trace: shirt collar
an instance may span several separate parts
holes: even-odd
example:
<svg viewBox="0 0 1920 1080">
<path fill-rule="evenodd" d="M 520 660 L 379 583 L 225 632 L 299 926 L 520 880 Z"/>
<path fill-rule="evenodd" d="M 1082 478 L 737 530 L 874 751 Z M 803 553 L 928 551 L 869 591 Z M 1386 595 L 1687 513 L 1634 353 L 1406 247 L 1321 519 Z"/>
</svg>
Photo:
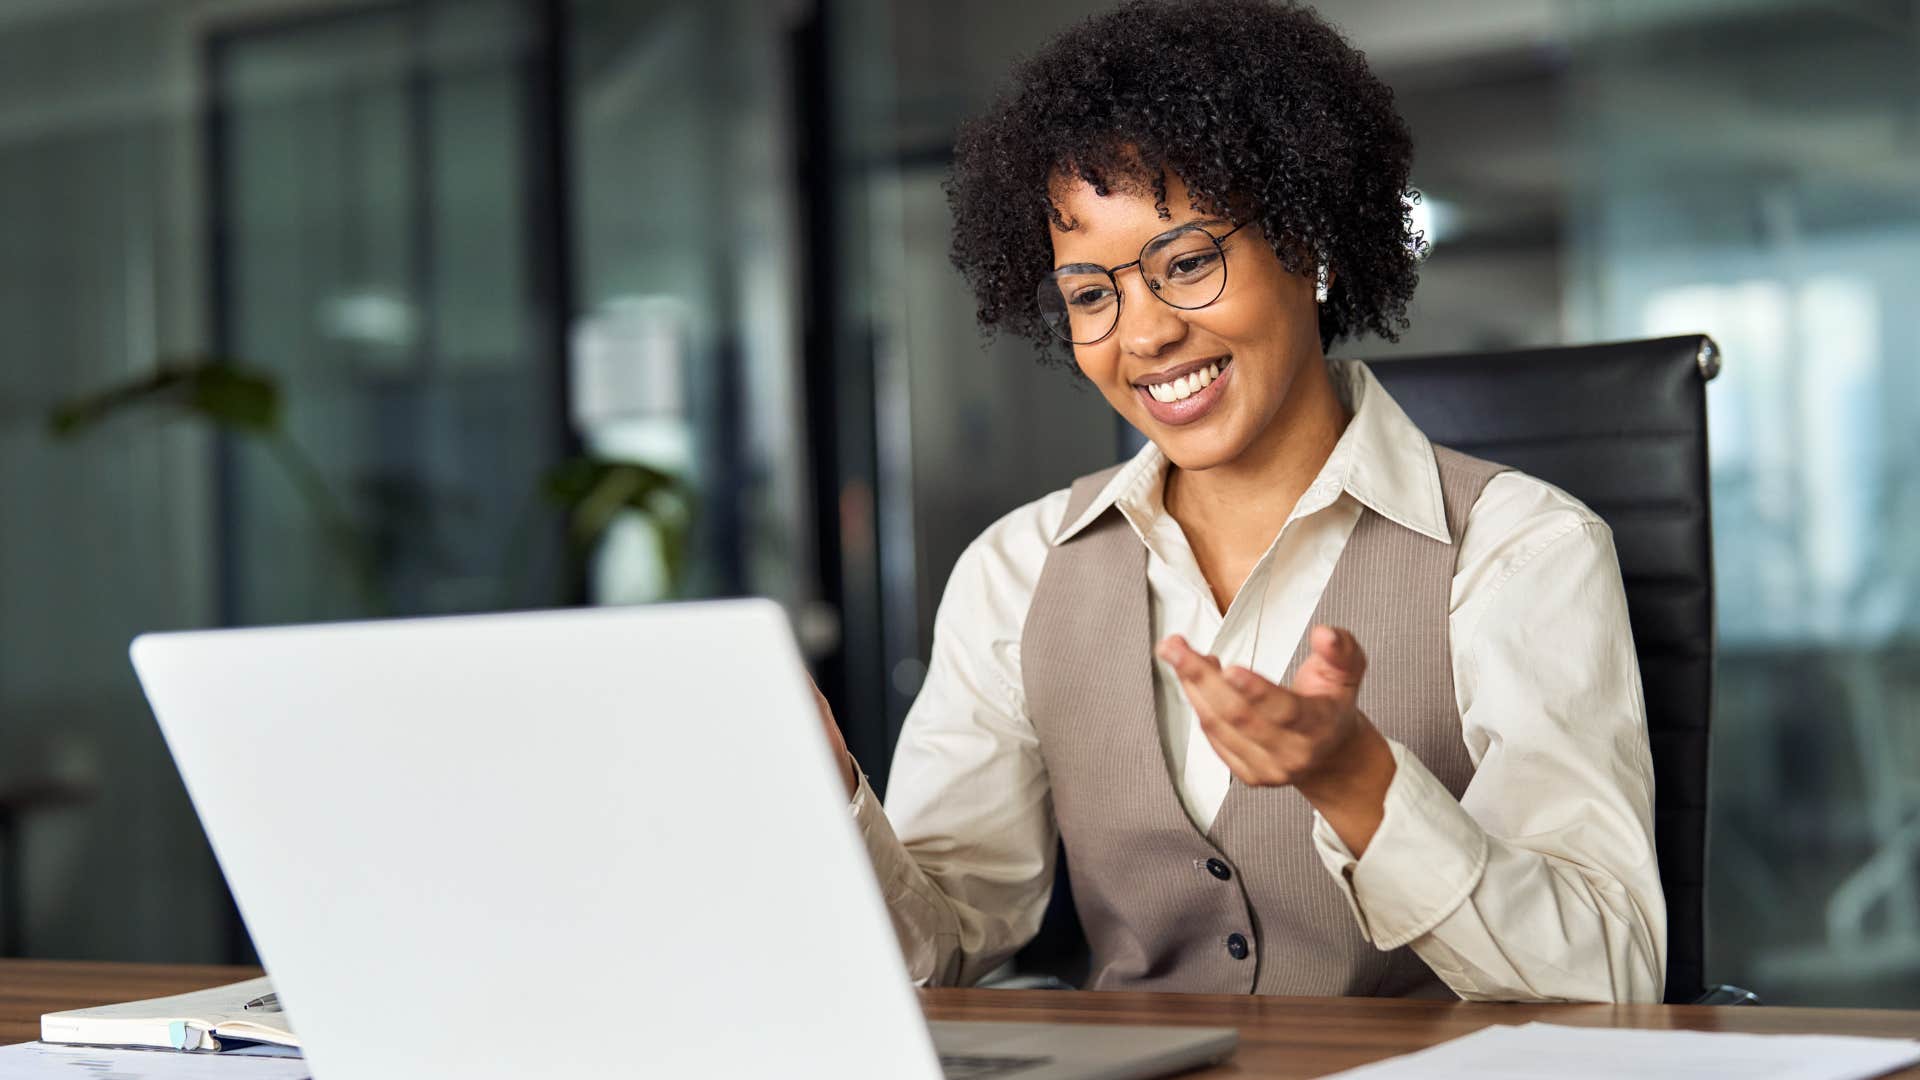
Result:
<svg viewBox="0 0 1920 1080">
<path fill-rule="evenodd" d="M 1310 512 L 1344 492 L 1387 519 L 1443 543 L 1451 543 L 1431 441 L 1411 421 L 1363 362 L 1343 359 L 1332 364 L 1335 385 L 1354 415 L 1295 513 Z M 1073 537 L 1109 509 L 1117 507 L 1143 538 L 1164 508 L 1161 500 L 1168 460 L 1151 441 L 1109 479 L 1089 505 L 1054 536 L 1055 545 Z M 1317 507 L 1308 505 L 1315 492 L 1323 493 Z"/>
<path fill-rule="evenodd" d="M 1138 532 L 1143 532 L 1143 524 L 1159 511 L 1168 460 L 1155 444 L 1150 441 L 1112 476 L 1086 508 L 1055 535 L 1053 544 L 1063 543 L 1084 529 L 1110 508 L 1118 506 Z"/>
</svg>

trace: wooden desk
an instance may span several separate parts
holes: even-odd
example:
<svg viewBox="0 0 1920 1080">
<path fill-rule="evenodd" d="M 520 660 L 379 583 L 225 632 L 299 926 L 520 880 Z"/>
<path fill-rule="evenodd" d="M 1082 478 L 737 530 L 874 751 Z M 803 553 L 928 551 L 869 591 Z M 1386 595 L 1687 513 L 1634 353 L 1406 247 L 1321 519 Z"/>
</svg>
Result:
<svg viewBox="0 0 1920 1080">
<path fill-rule="evenodd" d="M 1319 1076 L 1431 1046 L 1492 1025 L 1538 1021 L 1581 1026 L 1770 1033 L 1816 1033 L 1920 1038 L 1920 1011 L 1628 1005 L 1516 1005 L 1353 998 L 1314 998 L 980 990 L 924 991 L 927 1015 L 934 1019 L 1208 1025 L 1239 1029 L 1240 1050 L 1228 1065 L 1189 1075 L 1195 1080 L 1223 1080 L 1230 1077 L 1288 1080 Z M 1909 1080 L 1920 1080 L 1920 1066 L 1891 1075 Z"/>
<path fill-rule="evenodd" d="M 256 977 L 264 973 L 258 968 L 203 965 L 175 965 L 0 959 L 0 1044 L 37 1040 L 40 1032 L 39 1017 L 44 1013 L 181 993 Z"/>
<path fill-rule="evenodd" d="M 1526 1006 L 1355 999 L 1273 998 L 1033 991 L 937 990 L 923 993 L 927 1013 L 933 1019 L 1178 1024 L 1237 1027 L 1241 1033 L 1240 1051 L 1230 1065 L 1189 1075 L 1196 1080 L 1312 1077 L 1429 1046 L 1493 1024 L 1540 1020 L 1571 1025 L 1920 1037 L 1920 1012 L 1869 1010 L 1636 1006 Z M 0 960 L 0 1044 L 38 1038 L 38 1017 L 45 1012 L 183 992 L 258 976 L 254 968 Z M 1894 1075 L 1920 1080 L 1920 1067 Z"/>
</svg>

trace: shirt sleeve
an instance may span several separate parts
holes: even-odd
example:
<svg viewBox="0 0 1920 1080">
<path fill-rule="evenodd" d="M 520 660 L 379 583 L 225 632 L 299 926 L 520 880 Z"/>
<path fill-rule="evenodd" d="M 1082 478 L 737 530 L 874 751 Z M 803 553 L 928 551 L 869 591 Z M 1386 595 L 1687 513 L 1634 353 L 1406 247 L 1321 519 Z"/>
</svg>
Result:
<svg viewBox="0 0 1920 1080">
<path fill-rule="evenodd" d="M 884 812 L 862 781 L 852 809 L 879 881 L 912 978 L 922 985 L 969 985 L 996 968 L 1036 934 L 1051 892 L 1057 837 L 1037 736 L 1026 716 L 1019 677 L 1017 640 L 1025 605 L 996 553 L 976 542 L 958 561 L 938 614 L 928 675 L 906 719 L 896 750 Z"/>
<path fill-rule="evenodd" d="M 1316 814 L 1314 841 L 1323 861 L 1345 891 L 1362 932 L 1381 950 L 1408 945 L 1464 1000 L 1659 1002 L 1665 969 L 1665 909 L 1653 843 L 1651 760 L 1640 679 L 1615 550 L 1606 525 L 1587 514 L 1533 547 L 1506 552 L 1477 602 L 1471 626 L 1454 626 L 1463 733 L 1477 772 L 1458 801 L 1408 749 L 1392 744 L 1398 769 L 1388 791 L 1381 826 L 1358 860 Z"/>
</svg>

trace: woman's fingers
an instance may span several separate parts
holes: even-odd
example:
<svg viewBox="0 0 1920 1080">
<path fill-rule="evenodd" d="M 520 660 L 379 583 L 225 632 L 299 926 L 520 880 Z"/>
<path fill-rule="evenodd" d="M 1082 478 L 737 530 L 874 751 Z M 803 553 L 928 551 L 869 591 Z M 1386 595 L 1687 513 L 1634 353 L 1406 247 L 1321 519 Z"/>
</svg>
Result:
<svg viewBox="0 0 1920 1080">
<path fill-rule="evenodd" d="M 809 679 L 817 710 L 835 760 L 838 764 L 841 778 L 850 799 L 858 791 L 858 783 L 850 753 L 829 704 L 817 686 Z"/>
<path fill-rule="evenodd" d="M 1235 726 L 1197 712 L 1203 731 L 1217 750 L 1231 751 L 1249 769 L 1234 768 L 1235 774 L 1249 784 L 1291 784 L 1310 771 L 1321 756 L 1325 732 L 1277 723 L 1262 718 L 1249 725 Z M 1285 688 L 1277 688 L 1276 695 L 1290 697 Z"/>
<path fill-rule="evenodd" d="M 1242 666 L 1224 667 L 1216 658 L 1197 652 L 1178 634 L 1160 642 L 1155 653 L 1175 671 L 1210 744 L 1242 782 L 1260 785 L 1289 784 L 1314 773 L 1339 741 L 1340 718 L 1348 713 L 1366 661 L 1349 634 L 1317 627 L 1313 654 L 1329 670 L 1309 685 L 1324 692 L 1303 697 L 1298 678 L 1292 688 L 1279 685 Z"/>
<path fill-rule="evenodd" d="M 1244 666 L 1236 665 L 1223 668 L 1223 676 L 1231 686 L 1250 701 L 1259 700 L 1272 685 L 1266 680 Z"/>
<path fill-rule="evenodd" d="M 1202 716 L 1201 721 L 1202 731 L 1215 752 L 1229 768 L 1235 777 L 1248 785 L 1259 786 L 1276 783 L 1267 769 L 1253 764 L 1263 760 L 1263 755 L 1257 744 L 1243 734 L 1217 721 Z"/>
<path fill-rule="evenodd" d="M 1156 655 L 1174 670 L 1210 744 L 1239 779 L 1248 784 L 1273 785 L 1303 783 L 1330 768 L 1359 717 L 1354 703 L 1367 666 L 1365 654 L 1349 632 L 1319 625 L 1311 630 L 1310 653 L 1290 686 L 1277 685 L 1244 666 L 1224 667 L 1217 658 L 1197 652 L 1181 635 L 1171 635 L 1156 646 Z"/>
<path fill-rule="evenodd" d="M 1332 698 L 1343 707 L 1352 708 L 1367 668 L 1367 657 L 1352 633 L 1345 630 L 1327 626 L 1314 626 L 1309 633 L 1310 653 L 1295 675 L 1292 684 L 1294 691 L 1304 696 Z"/>
<path fill-rule="evenodd" d="M 1183 635 L 1173 634 L 1162 640 L 1156 648 L 1157 656 L 1179 670 L 1182 664 L 1196 665 L 1195 670 L 1200 666 L 1209 667 L 1216 671 L 1221 670 L 1221 663 L 1217 658 L 1193 648 Z"/>
<path fill-rule="evenodd" d="M 843 754 L 846 750 L 844 740 L 836 721 L 830 705 L 816 684 L 809 678 L 809 684 L 815 701 L 817 712 L 831 744 Z"/>
<path fill-rule="evenodd" d="M 1196 711 L 1227 723 L 1239 726 L 1253 721 L 1254 717 L 1247 698 L 1228 682 L 1217 659 L 1194 650 L 1180 635 L 1172 635 L 1161 642 L 1155 652 L 1173 668 Z"/>
</svg>

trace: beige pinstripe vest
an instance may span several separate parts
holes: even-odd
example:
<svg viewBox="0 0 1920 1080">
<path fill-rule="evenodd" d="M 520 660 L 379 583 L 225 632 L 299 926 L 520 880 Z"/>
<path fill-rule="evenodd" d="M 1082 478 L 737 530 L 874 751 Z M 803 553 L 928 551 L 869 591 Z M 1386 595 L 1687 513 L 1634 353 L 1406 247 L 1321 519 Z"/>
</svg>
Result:
<svg viewBox="0 0 1920 1080">
<path fill-rule="evenodd" d="M 1145 548 L 1116 509 L 1109 511 L 1047 555 L 1023 630 L 1021 657 L 1028 710 L 1039 736 L 1077 907 L 1093 953 L 1089 983 L 1092 988 L 1231 993 L 1406 996 L 1446 994 L 1444 984 L 1407 948 L 1382 953 L 1362 938 L 1344 898 L 1312 847 L 1310 807 L 1292 788 L 1251 788 L 1235 780 L 1209 832 L 1200 833 L 1181 804 L 1157 729 Z M 1436 447 L 1446 520 L 1454 545 L 1441 543 L 1364 510 L 1310 620 L 1345 627 L 1360 640 L 1371 661 L 1357 703 L 1379 729 L 1405 744 L 1458 797 L 1471 776 L 1453 685 L 1448 615 L 1456 551 L 1469 508 L 1501 467 Z M 1064 521 L 1074 521 L 1115 472 L 1109 469 L 1074 483 Z M 1303 639 L 1285 673 L 1288 682 L 1305 655 Z"/>
</svg>

